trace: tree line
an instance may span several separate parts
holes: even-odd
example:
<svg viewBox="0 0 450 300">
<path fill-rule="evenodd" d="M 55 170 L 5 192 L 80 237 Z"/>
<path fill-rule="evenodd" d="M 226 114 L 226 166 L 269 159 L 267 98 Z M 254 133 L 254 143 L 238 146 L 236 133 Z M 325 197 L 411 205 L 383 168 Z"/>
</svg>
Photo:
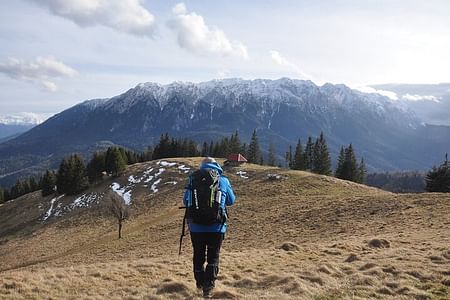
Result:
<svg viewBox="0 0 450 300">
<path fill-rule="evenodd" d="M 96 183 L 101 180 L 105 173 L 114 176 L 118 176 L 125 170 L 126 166 L 151 159 L 146 151 L 139 153 L 119 147 L 110 147 L 105 151 L 99 151 L 94 153 L 90 160 L 86 166 L 81 155 L 77 154 L 72 154 L 62 159 L 60 163 L 57 171 L 51 170 L 47 170 L 37 181 L 34 176 L 26 179 L 18 179 L 14 185 L 9 190 L 0 188 L 0 203 L 8 201 L 34 191 L 41 190 L 42 196 L 47 196 L 55 193 L 73 195 L 77 194 L 85 190 L 91 185 Z"/>
<path fill-rule="evenodd" d="M 105 151 L 95 152 L 86 166 L 80 154 L 73 154 L 66 157 L 62 160 L 57 171 L 48 170 L 40 178 L 31 177 L 24 179 L 19 179 L 9 190 L 0 188 L 0 203 L 13 199 L 34 191 L 41 190 L 44 197 L 53 193 L 68 194 L 77 194 L 101 180 L 105 174 L 112 176 L 118 176 L 125 170 L 126 165 L 169 157 L 205 156 L 220 157 L 227 157 L 232 153 L 241 153 L 251 163 L 283 167 L 277 160 L 276 152 L 273 142 L 269 141 L 267 156 L 264 160 L 256 129 L 252 133 L 249 144 L 242 143 L 238 131 L 236 131 L 228 137 L 224 137 L 216 141 L 203 142 L 200 146 L 194 139 L 170 137 L 168 133 L 161 134 L 159 142 L 140 153 L 119 147 L 110 147 Z M 306 144 L 302 144 L 299 138 L 294 150 L 290 145 L 285 154 L 285 167 L 294 170 L 303 170 L 325 175 L 333 175 L 338 178 L 361 183 L 365 183 L 367 171 L 363 157 L 358 161 L 352 144 L 341 147 L 336 166 L 333 173 L 330 154 L 323 132 L 316 138 L 308 137 Z M 433 167 L 426 176 L 426 190 L 432 192 L 450 192 L 450 167 L 446 156 L 445 161 L 438 167 Z"/>
<path fill-rule="evenodd" d="M 382 173 L 372 173 L 366 175 L 366 180 L 367 185 L 372 186 L 388 191 L 396 193 L 417 193 L 425 191 L 425 173 L 416 171 L 410 171 L 406 172 L 394 172 L 390 173 L 386 172 Z"/>
<path fill-rule="evenodd" d="M 252 134 L 249 144 L 243 143 L 237 130 L 228 137 L 227 136 L 215 141 L 205 141 L 199 145 L 194 139 L 170 137 L 168 133 L 161 134 L 159 141 L 155 146 L 149 146 L 144 152 L 139 153 L 119 147 L 110 147 L 105 151 L 95 152 L 86 166 L 80 154 L 73 154 L 66 157 L 62 160 L 57 171 L 47 170 L 44 175 L 40 177 L 38 181 L 33 177 L 24 180 L 19 179 L 10 190 L 0 190 L 0 201 L 7 201 L 37 190 L 42 190 L 42 195 L 47 196 L 53 193 L 66 194 L 70 195 L 79 193 L 101 180 L 105 173 L 111 176 L 119 176 L 125 169 L 125 165 L 171 157 L 193 157 L 200 156 L 227 157 L 232 153 L 240 153 L 246 157 L 248 162 L 262 165 L 279 166 L 276 156 L 276 152 L 273 142 L 269 141 L 268 154 L 265 162 L 257 134 L 256 128 Z M 308 138 L 307 144 L 303 146 L 299 140 L 294 153 L 291 146 L 286 154 L 286 167 L 297 170 L 306 170 L 325 175 L 331 175 L 331 160 L 323 133 L 313 142 L 312 136 Z M 350 144 L 350 151 L 346 158 L 350 159 L 348 163 L 353 163 L 354 153 Z M 336 172 L 344 179 L 353 180 L 352 177 L 346 175 L 348 171 Z M 344 164 L 347 169 L 347 160 Z M 351 166 L 348 170 L 354 170 Z"/>
<path fill-rule="evenodd" d="M 317 174 L 328 175 L 328 176 L 333 175 L 331 159 L 326 141 L 326 140 L 322 131 L 320 135 L 315 140 L 310 136 L 309 136 L 305 145 L 303 145 L 299 139 L 293 153 L 291 145 L 289 148 L 285 155 L 285 162 L 287 167 L 291 169 L 309 171 Z M 341 179 L 348 180 L 360 183 L 364 183 L 367 172 L 363 157 L 358 163 L 352 144 L 350 144 L 346 147 L 341 146 L 340 155 L 339 155 L 336 168 L 334 172 L 334 176 Z"/>
</svg>

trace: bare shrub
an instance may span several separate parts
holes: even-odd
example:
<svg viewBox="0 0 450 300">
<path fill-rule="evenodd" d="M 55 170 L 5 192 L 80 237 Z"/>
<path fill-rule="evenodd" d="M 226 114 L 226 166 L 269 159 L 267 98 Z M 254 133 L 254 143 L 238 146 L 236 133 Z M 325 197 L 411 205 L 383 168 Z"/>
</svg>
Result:
<svg viewBox="0 0 450 300">
<path fill-rule="evenodd" d="M 122 229 L 123 223 L 129 216 L 129 208 L 125 201 L 121 196 L 116 193 L 112 191 L 108 192 L 108 197 L 111 201 L 110 210 L 112 214 L 116 219 L 118 223 L 118 234 L 120 240 L 122 236 Z"/>
</svg>

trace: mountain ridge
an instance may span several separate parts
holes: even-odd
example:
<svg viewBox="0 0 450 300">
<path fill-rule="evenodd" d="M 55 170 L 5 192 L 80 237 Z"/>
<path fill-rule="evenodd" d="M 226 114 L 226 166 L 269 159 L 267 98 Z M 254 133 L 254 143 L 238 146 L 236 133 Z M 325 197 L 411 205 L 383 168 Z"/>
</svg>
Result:
<svg viewBox="0 0 450 300">
<path fill-rule="evenodd" d="M 167 132 L 171 135 L 189 137 L 201 142 L 228 136 L 237 129 L 243 141 L 249 141 L 252 130 L 257 129 L 263 149 L 267 149 L 271 140 L 275 144 L 280 162 L 289 145 L 295 145 L 299 137 L 304 143 L 308 136 L 318 136 L 322 130 L 328 141 L 331 153 L 335 160 L 341 146 L 353 143 L 359 157 L 364 157 L 370 170 L 426 169 L 439 162 L 440 158 L 450 146 L 450 127 L 435 128 L 422 124 L 414 113 L 400 108 L 389 98 L 376 94 L 366 94 L 341 85 L 326 84 L 320 87 L 309 81 L 282 78 L 277 80 L 256 79 L 252 80 L 235 79 L 215 80 L 197 84 L 177 82 L 166 85 L 154 83 L 142 83 L 117 96 L 107 99 L 97 99 L 83 102 L 55 115 L 26 133 L 0 145 L 0 175 L 32 166 L 42 169 L 56 166 L 60 159 L 68 153 L 79 152 L 86 156 L 106 144 L 117 144 L 134 149 L 141 150 L 157 142 L 161 134 Z M 424 158 L 424 150 L 422 144 L 432 145 L 431 153 Z M 429 131 L 434 131 L 433 138 L 427 137 Z"/>
</svg>

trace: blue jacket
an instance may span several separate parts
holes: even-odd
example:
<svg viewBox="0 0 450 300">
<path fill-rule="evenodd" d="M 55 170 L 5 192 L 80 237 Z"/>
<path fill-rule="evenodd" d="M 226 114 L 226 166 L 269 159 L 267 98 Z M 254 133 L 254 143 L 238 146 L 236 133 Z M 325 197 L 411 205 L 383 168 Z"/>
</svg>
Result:
<svg viewBox="0 0 450 300">
<path fill-rule="evenodd" d="M 224 211 L 226 206 L 229 206 L 234 204 L 236 198 L 228 178 L 222 175 L 223 171 L 218 163 L 207 163 L 202 165 L 201 165 L 200 169 L 216 169 L 221 176 L 219 178 L 219 188 L 221 192 L 221 199 L 220 206 Z M 191 232 L 218 232 L 225 233 L 227 229 L 227 224 L 218 223 L 210 225 L 202 225 L 193 223 L 188 221 L 189 228 Z M 186 190 L 184 194 L 183 201 L 184 206 L 187 206 L 188 200 L 190 196 L 190 191 Z"/>
</svg>

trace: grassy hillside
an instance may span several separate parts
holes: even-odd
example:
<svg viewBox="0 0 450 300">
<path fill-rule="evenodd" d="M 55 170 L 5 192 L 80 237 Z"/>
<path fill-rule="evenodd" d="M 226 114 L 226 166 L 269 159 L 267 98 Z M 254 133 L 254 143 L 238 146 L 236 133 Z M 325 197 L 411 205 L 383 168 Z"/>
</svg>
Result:
<svg viewBox="0 0 450 300">
<path fill-rule="evenodd" d="M 238 196 L 237 203 L 230 210 L 231 222 L 223 247 L 220 274 L 215 298 L 262 299 L 450 299 L 450 198 L 444 194 L 407 194 L 399 195 L 329 177 L 253 165 L 225 170 Z M 189 236 L 185 238 L 182 255 L 178 256 L 178 244 L 183 212 L 179 208 L 188 168 L 196 168 L 200 158 L 166 159 L 173 165 L 157 161 L 130 166 L 122 177 L 114 179 L 108 178 L 87 192 L 84 197 L 62 197 L 52 201 L 55 197 L 40 198 L 39 193 L 31 194 L 0 206 L 0 299 L 30 298 L 107 299 L 195 299 L 199 297 L 191 273 L 192 263 Z M 108 212 L 108 201 L 104 195 L 114 181 L 132 192 L 131 218 L 124 225 L 124 239 L 117 239 L 116 224 Z M 267 174 L 281 174 L 281 180 L 269 180 Z"/>
</svg>

